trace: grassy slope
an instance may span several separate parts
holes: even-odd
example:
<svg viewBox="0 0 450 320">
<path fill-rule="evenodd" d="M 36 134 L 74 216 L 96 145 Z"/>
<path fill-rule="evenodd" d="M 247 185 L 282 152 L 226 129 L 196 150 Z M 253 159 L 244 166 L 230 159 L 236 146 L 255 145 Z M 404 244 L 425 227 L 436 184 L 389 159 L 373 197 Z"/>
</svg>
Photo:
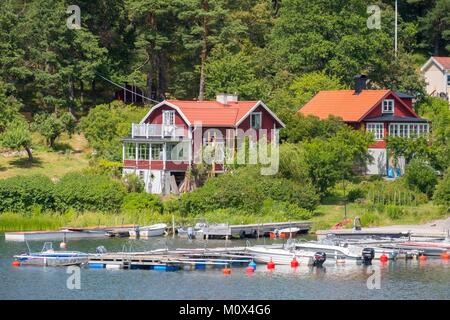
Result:
<svg viewBox="0 0 450 320">
<path fill-rule="evenodd" d="M 35 147 L 33 150 L 34 161 L 30 163 L 25 156 L 20 157 L 18 156 L 10 157 L 0 154 L 0 179 L 20 175 L 42 174 L 54 178 L 60 177 L 69 172 L 78 171 L 88 166 L 88 160 L 87 156 L 89 152 L 86 139 L 81 135 L 75 135 L 70 139 L 66 134 L 58 139 L 55 146 L 55 150 L 50 150 L 43 146 L 41 137 L 37 135 L 33 135 L 33 140 Z"/>
</svg>

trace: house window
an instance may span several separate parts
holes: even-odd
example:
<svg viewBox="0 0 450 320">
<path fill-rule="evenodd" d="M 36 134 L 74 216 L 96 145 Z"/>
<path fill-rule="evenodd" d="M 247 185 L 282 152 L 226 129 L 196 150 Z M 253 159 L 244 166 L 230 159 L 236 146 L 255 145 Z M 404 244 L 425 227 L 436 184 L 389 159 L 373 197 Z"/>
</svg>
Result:
<svg viewBox="0 0 450 320">
<path fill-rule="evenodd" d="M 374 134 L 375 141 L 376 140 L 383 140 L 384 136 L 384 127 L 383 123 L 368 123 L 366 126 L 368 132 L 370 132 Z"/>
<path fill-rule="evenodd" d="M 175 111 L 173 110 L 164 110 L 163 113 L 163 124 L 171 126 L 175 124 Z"/>
<path fill-rule="evenodd" d="M 139 144 L 139 150 L 138 159 L 141 160 L 149 160 L 149 145 L 147 144 Z"/>
<path fill-rule="evenodd" d="M 450 86 L 450 75 L 447 75 L 447 85 Z"/>
<path fill-rule="evenodd" d="M 161 160 L 163 159 L 162 155 L 163 145 L 161 144 L 152 144 L 151 147 L 151 153 L 152 159 L 150 160 Z"/>
<path fill-rule="evenodd" d="M 166 158 L 167 160 L 180 161 L 187 160 L 189 143 L 168 143 L 166 146 Z"/>
<path fill-rule="evenodd" d="M 128 160 L 136 160 L 136 144 L 134 143 L 126 143 L 125 146 L 125 159 Z"/>
<path fill-rule="evenodd" d="M 382 113 L 394 113 L 394 100 L 392 99 L 384 99 L 382 103 Z"/>
<path fill-rule="evenodd" d="M 139 172 L 139 178 L 142 180 L 144 180 L 145 176 L 145 172 L 141 170 Z"/>
<path fill-rule="evenodd" d="M 390 136 L 399 137 L 408 137 L 412 138 L 421 136 L 428 133 L 429 127 L 428 129 L 428 124 L 421 124 L 413 123 L 407 124 L 397 123 L 393 123 L 389 125 L 389 134 Z"/>
<path fill-rule="evenodd" d="M 260 129 L 261 127 L 261 120 L 262 114 L 259 112 L 255 113 L 251 113 L 250 117 L 251 127 L 251 128 L 256 129 Z"/>
</svg>

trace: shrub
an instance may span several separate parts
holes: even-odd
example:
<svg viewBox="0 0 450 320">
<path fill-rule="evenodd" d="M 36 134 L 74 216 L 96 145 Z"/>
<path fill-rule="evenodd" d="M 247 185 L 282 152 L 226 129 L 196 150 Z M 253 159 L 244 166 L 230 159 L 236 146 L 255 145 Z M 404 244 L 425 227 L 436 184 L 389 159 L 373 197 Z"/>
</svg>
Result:
<svg viewBox="0 0 450 320">
<path fill-rule="evenodd" d="M 217 209 L 228 208 L 233 208 L 245 212 L 252 213 L 260 213 L 264 199 L 270 198 L 276 201 L 293 203 L 300 207 L 308 210 L 312 210 L 317 206 L 319 199 L 313 187 L 308 184 L 300 185 L 290 180 L 266 176 L 261 176 L 257 168 L 241 168 L 235 172 L 226 174 L 208 179 L 204 186 L 181 196 L 180 208 L 183 213 L 200 214 L 206 211 L 213 211 Z"/>
<path fill-rule="evenodd" d="M 155 195 L 146 193 L 141 193 L 133 192 L 126 195 L 123 200 L 122 209 L 125 210 L 144 210 L 157 212 L 162 213 L 163 209 L 163 205 L 159 197 Z"/>
<path fill-rule="evenodd" d="M 406 170 L 405 178 L 408 185 L 417 189 L 426 194 L 430 197 L 434 190 L 435 186 L 437 182 L 437 175 L 435 171 L 431 166 L 424 162 L 418 159 L 414 159 L 407 165 Z"/>
<path fill-rule="evenodd" d="M 380 220 L 380 216 L 375 213 L 371 212 L 365 212 L 360 218 L 362 226 L 367 227 L 369 226 L 378 224 Z"/>
<path fill-rule="evenodd" d="M 123 185 L 119 182 L 105 176 L 84 175 L 77 173 L 70 173 L 62 178 L 56 185 L 55 191 L 57 207 L 61 210 L 65 210 L 73 208 L 79 211 L 90 210 L 111 211 L 116 212 L 121 208 L 126 191 Z"/>
<path fill-rule="evenodd" d="M 435 203 L 440 205 L 444 205 L 445 206 L 450 207 L 450 169 L 448 169 L 444 176 L 442 180 L 440 180 L 436 187 L 436 189 L 433 198 Z"/>
<path fill-rule="evenodd" d="M 128 192 L 132 192 L 139 193 L 144 191 L 145 185 L 145 184 L 142 178 L 135 174 L 131 173 L 132 174 L 126 174 L 122 177 L 122 181 L 124 185 Z"/>
<path fill-rule="evenodd" d="M 2 180 L 0 180 L 0 212 L 9 211 L 23 211 L 27 210 L 33 206 L 37 205 L 43 210 L 53 209 L 55 205 L 54 192 L 54 185 L 48 177 L 41 175 L 32 175 L 30 176 L 18 176 Z"/>
<path fill-rule="evenodd" d="M 388 205 L 385 209 L 386 214 L 390 219 L 395 220 L 400 218 L 405 215 L 405 212 L 403 208 L 398 206 L 392 205 Z"/>
<path fill-rule="evenodd" d="M 365 198 L 366 194 L 365 190 L 363 188 L 356 186 L 353 187 L 349 189 L 347 196 L 347 200 L 350 202 L 354 202 L 358 199 L 360 199 Z"/>
</svg>

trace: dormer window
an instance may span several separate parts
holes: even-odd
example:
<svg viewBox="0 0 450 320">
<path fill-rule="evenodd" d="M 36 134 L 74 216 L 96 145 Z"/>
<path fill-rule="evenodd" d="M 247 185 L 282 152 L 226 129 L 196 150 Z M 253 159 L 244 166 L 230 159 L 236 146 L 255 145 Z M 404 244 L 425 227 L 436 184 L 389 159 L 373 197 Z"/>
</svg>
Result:
<svg viewBox="0 0 450 320">
<path fill-rule="evenodd" d="M 261 112 L 255 112 L 250 114 L 250 120 L 251 128 L 256 129 L 260 129 L 261 127 L 261 119 L 262 115 Z"/>
<path fill-rule="evenodd" d="M 384 99 L 382 103 L 382 113 L 394 113 L 394 100 L 392 99 Z"/>
</svg>

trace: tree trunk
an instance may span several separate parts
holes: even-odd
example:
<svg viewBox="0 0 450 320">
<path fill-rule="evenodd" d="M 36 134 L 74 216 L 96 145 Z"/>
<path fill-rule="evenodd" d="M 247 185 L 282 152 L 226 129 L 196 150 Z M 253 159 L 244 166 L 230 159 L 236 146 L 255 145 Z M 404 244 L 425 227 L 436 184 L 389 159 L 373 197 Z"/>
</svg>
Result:
<svg viewBox="0 0 450 320">
<path fill-rule="evenodd" d="M 166 58 L 165 53 L 161 52 L 159 55 L 159 62 L 158 87 L 159 94 L 158 97 L 162 100 L 166 99 L 165 94 L 167 90 L 166 71 Z"/>
<path fill-rule="evenodd" d="M 93 104 L 95 107 L 97 98 L 96 87 L 96 81 L 94 78 L 91 83 L 91 91 Z"/>
<path fill-rule="evenodd" d="M 31 150 L 28 146 L 25 146 L 24 149 L 26 150 L 28 157 L 28 161 L 32 162 L 33 160 L 33 158 Z"/>
<path fill-rule="evenodd" d="M 150 57 L 149 61 L 150 63 L 147 74 L 147 96 L 151 98 L 153 98 L 152 94 L 153 90 L 153 85 L 154 67 L 156 60 L 155 56 L 154 43 L 150 43 L 147 49 L 148 56 Z M 148 17 L 148 24 L 151 30 L 156 30 L 156 20 L 153 12 L 149 12 Z"/>
<path fill-rule="evenodd" d="M 74 89 L 74 83 L 71 76 L 70 78 L 69 76 L 69 98 L 70 102 L 69 105 L 69 112 L 72 114 L 74 114 L 74 107 L 73 109 L 75 96 Z"/>
<path fill-rule="evenodd" d="M 205 85 L 205 65 L 207 57 L 208 43 L 209 32 L 208 27 L 208 19 L 205 15 L 203 18 L 202 24 L 203 30 L 203 40 L 202 49 L 200 57 L 201 63 L 200 75 L 199 92 L 198 100 L 201 101 L 205 100 L 204 99 Z M 208 5 L 208 1 L 206 0 L 203 3 L 202 7 L 205 12 L 208 12 L 209 7 Z"/>
</svg>

